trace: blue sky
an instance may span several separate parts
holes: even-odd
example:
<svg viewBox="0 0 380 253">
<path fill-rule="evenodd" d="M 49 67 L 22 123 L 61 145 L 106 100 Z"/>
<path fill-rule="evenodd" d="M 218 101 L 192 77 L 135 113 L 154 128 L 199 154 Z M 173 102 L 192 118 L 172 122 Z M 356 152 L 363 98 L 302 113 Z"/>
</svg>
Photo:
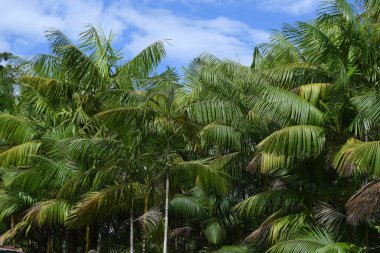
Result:
<svg viewBox="0 0 380 253">
<path fill-rule="evenodd" d="M 305 21 L 313 17 L 322 0 L 139 0 L 0 0 L 1 17 L 0 28 L 0 51 L 7 51 L 24 56 L 48 52 L 47 44 L 43 35 L 44 28 L 49 27 L 59 28 L 75 41 L 77 34 L 89 23 L 102 26 L 105 31 L 112 30 L 115 34 L 114 46 L 123 50 L 126 55 L 131 57 L 151 43 L 157 40 L 170 39 L 167 49 L 168 54 L 165 64 L 177 66 L 188 64 L 195 57 L 204 52 L 208 52 L 214 54 L 220 58 L 229 58 L 245 64 L 250 64 L 253 49 L 256 44 L 267 41 L 271 29 L 280 29 L 283 23 L 293 23 L 298 20 Z"/>
</svg>

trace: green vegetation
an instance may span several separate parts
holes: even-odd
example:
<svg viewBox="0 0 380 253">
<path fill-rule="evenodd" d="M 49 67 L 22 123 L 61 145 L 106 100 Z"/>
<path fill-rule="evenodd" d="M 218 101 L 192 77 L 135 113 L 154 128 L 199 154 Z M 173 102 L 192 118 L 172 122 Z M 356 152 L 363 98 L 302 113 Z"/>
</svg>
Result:
<svg viewBox="0 0 380 253">
<path fill-rule="evenodd" d="M 6 53 L 0 55 L 6 66 L 0 66 L 0 168 L 1 174 L 0 215 L 3 244 L 20 246 L 27 252 L 86 252 L 93 249 L 103 252 L 213 252 L 221 253 L 260 252 L 292 253 L 325 252 L 378 252 L 380 248 L 380 92 L 380 5 L 378 0 L 363 0 L 354 5 L 345 0 L 327 2 L 313 21 L 284 26 L 281 31 L 274 31 L 268 43 L 258 46 L 253 53 L 253 64 L 249 67 L 207 54 L 197 57 L 181 74 L 170 68 L 159 74 L 154 74 L 165 53 L 164 43 L 156 42 L 131 59 L 112 48 L 112 35 L 106 36 L 100 29 L 90 26 L 80 35 L 78 45 L 72 42 L 58 30 L 47 30 L 46 35 L 52 54 L 23 59 Z"/>
</svg>

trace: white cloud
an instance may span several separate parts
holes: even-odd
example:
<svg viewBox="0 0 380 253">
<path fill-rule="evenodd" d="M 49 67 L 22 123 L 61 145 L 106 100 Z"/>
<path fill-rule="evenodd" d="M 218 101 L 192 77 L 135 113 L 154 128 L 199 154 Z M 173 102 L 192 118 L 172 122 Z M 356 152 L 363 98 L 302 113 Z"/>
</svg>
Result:
<svg viewBox="0 0 380 253">
<path fill-rule="evenodd" d="M 33 0 L 28 1 L 14 0 L 5 4 L 6 1 L 0 1 L 0 8 L 7 10 L 0 23 L 0 34 L 7 35 L 0 38 L 0 47 L 8 47 L 17 52 L 16 46 L 30 47 L 30 52 L 37 43 L 45 43 L 42 35 L 43 27 L 52 27 L 61 29 L 72 37 L 82 30 L 85 24 L 91 23 L 101 25 L 108 32 L 111 28 L 118 36 L 118 42 L 124 44 L 127 53 L 135 54 L 154 41 L 165 39 L 173 39 L 169 42 L 174 46 L 167 46 L 169 60 L 178 64 L 186 64 L 194 57 L 204 52 L 210 52 L 222 58 L 230 58 L 237 59 L 237 53 L 242 63 L 249 64 L 251 59 L 254 44 L 265 41 L 269 36 L 266 32 L 251 27 L 245 23 L 240 21 L 223 17 L 219 17 L 212 19 L 204 19 L 196 17 L 184 17 L 178 16 L 174 13 L 164 9 L 153 9 L 146 6 L 141 10 L 126 1 L 115 2 L 106 5 L 102 0 L 59 0 L 55 1 Z M 202 1 L 214 2 L 223 0 L 197 0 Z M 13 40 L 6 39 L 11 37 Z"/>
<path fill-rule="evenodd" d="M 263 0 L 259 2 L 257 6 L 262 9 L 265 10 L 276 12 L 280 12 L 292 15 L 300 15 L 312 12 L 322 1 L 323 0 Z"/>
<path fill-rule="evenodd" d="M 268 33 L 250 27 L 245 23 L 223 17 L 219 17 L 214 19 L 196 19 L 179 17 L 168 11 L 160 10 L 150 10 L 143 13 L 130 8 L 120 12 L 121 18 L 135 28 L 135 32 L 131 35 L 132 41 L 126 45 L 126 48 L 133 53 L 140 51 L 143 47 L 157 40 L 170 39 L 173 46 L 168 46 L 168 56 L 180 63 L 186 63 L 194 57 L 205 52 L 210 52 L 222 58 L 232 58 L 236 60 L 236 52 L 242 63 L 250 64 L 254 44 L 265 41 L 268 37 Z"/>
<path fill-rule="evenodd" d="M 219 5 L 234 4 L 238 4 L 244 1 L 244 2 L 248 0 L 240 0 L 239 2 L 235 0 L 157 0 L 159 1 L 169 3 L 180 3 L 188 5 L 199 4 Z M 147 2 L 153 1 L 155 0 L 144 0 Z"/>
</svg>

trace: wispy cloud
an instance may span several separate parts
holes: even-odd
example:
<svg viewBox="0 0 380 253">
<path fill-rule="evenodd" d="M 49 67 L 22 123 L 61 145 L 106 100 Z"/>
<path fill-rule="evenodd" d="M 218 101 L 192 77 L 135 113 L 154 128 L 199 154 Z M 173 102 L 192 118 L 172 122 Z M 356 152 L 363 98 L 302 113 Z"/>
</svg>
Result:
<svg viewBox="0 0 380 253">
<path fill-rule="evenodd" d="M 175 59 L 177 62 L 184 63 L 188 61 L 193 57 L 205 52 L 209 52 L 223 58 L 232 58 L 237 60 L 236 52 L 242 63 L 248 64 L 251 60 L 252 51 L 255 44 L 265 41 L 268 37 L 268 33 L 251 27 L 242 22 L 223 17 L 219 17 L 214 19 L 195 19 L 179 17 L 168 11 L 162 10 L 149 10 L 143 13 L 130 8 L 120 12 L 120 15 L 124 18 L 126 22 L 135 28 L 131 36 L 131 42 L 125 46 L 130 51 L 136 53 L 140 50 L 142 45 L 146 45 L 154 41 L 162 39 L 171 39 L 170 43 L 174 46 L 168 46 L 168 53 L 169 57 Z"/>
<path fill-rule="evenodd" d="M 268 38 L 268 34 L 264 31 L 252 27 L 243 22 L 221 16 L 213 19 L 207 19 L 196 17 L 181 17 L 166 9 L 154 9 L 147 7 L 140 9 L 132 3 L 123 1 L 114 1 L 110 3 L 102 0 L 59 0 L 55 1 L 33 0 L 28 1 L 14 0 L 5 4 L 5 1 L 0 1 L 0 8 L 8 10 L 1 16 L 0 29 L 0 51 L 9 50 L 17 51 L 21 46 L 24 50 L 29 47 L 32 53 L 34 47 L 44 42 L 42 31 L 44 27 L 54 27 L 62 30 L 72 37 L 82 30 L 86 24 L 91 23 L 101 25 L 106 31 L 113 30 L 117 36 L 117 42 L 124 46 L 125 52 L 134 55 L 151 43 L 157 40 L 170 39 L 173 46 L 168 46 L 168 57 L 170 61 L 179 64 L 186 64 L 194 57 L 204 52 L 210 52 L 222 58 L 230 58 L 237 59 L 237 53 L 242 63 L 249 64 L 254 45 L 264 41 Z M 205 1 L 218 1 L 216 0 L 201 0 Z"/>
<path fill-rule="evenodd" d="M 300 15 L 312 12 L 322 1 L 323 0 L 263 0 L 259 2 L 257 6 L 262 9 L 265 10 L 269 11 L 285 13 L 291 15 Z"/>
</svg>

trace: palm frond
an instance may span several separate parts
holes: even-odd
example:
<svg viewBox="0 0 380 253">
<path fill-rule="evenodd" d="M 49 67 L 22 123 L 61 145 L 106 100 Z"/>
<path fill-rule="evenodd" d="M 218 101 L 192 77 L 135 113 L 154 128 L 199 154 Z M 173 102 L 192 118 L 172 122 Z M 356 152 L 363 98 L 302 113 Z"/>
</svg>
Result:
<svg viewBox="0 0 380 253">
<path fill-rule="evenodd" d="M 184 172 L 190 176 L 196 178 L 196 182 L 198 186 L 205 189 L 210 188 L 214 189 L 222 193 L 227 191 L 231 185 L 231 179 L 229 175 L 225 171 L 220 168 L 220 163 L 214 162 L 216 163 L 212 164 L 210 159 L 202 159 L 204 160 L 184 161 L 177 163 L 173 167 L 173 172 L 177 173 Z"/>
<path fill-rule="evenodd" d="M 204 231 L 206 237 L 209 243 L 215 244 L 217 245 L 221 243 L 226 235 L 224 229 L 220 223 L 216 221 L 217 222 L 211 222 L 211 223 L 207 225 L 206 229 Z"/>
<path fill-rule="evenodd" d="M 247 248 L 243 246 L 224 246 L 215 251 L 212 252 L 214 253 L 247 253 L 249 252 Z"/>
<path fill-rule="evenodd" d="M 271 247 L 267 252 L 286 253 L 302 253 L 315 252 L 327 244 L 333 243 L 331 238 L 326 232 L 317 230 L 317 231 L 309 233 L 305 233 L 302 237 L 291 240 L 280 242 Z"/>
<path fill-rule="evenodd" d="M 372 92 L 364 95 L 358 96 L 352 98 L 351 101 L 353 104 L 357 109 L 361 117 L 363 117 L 369 119 L 373 122 L 379 122 L 380 120 L 380 95 L 374 92 Z"/>
<path fill-rule="evenodd" d="M 345 214 L 342 213 L 335 208 L 331 205 L 327 203 L 323 202 L 318 202 L 314 208 L 313 206 L 313 212 L 318 223 L 323 226 L 327 229 L 330 230 L 334 230 L 332 229 L 338 230 L 339 227 L 342 221 L 343 222 L 347 218 Z"/>
<path fill-rule="evenodd" d="M 10 148 L 4 151 L 0 152 L 0 167 L 8 167 L 24 165 L 29 161 L 30 156 L 35 155 L 42 143 L 38 142 L 27 142 Z"/>
<path fill-rule="evenodd" d="M 39 202 L 35 204 L 30 208 L 27 211 L 23 219 L 24 222 L 31 225 L 40 226 L 38 227 L 46 226 L 63 225 L 64 221 L 67 217 L 71 206 L 64 200 L 53 199 L 43 202 Z"/>
<path fill-rule="evenodd" d="M 206 208 L 203 203 L 202 203 L 197 199 L 189 196 L 179 195 L 173 198 L 170 202 L 170 210 L 174 212 L 176 214 L 183 217 L 187 218 L 191 218 L 195 219 L 205 217 L 206 215 Z"/>
<path fill-rule="evenodd" d="M 130 184 L 123 184 L 111 186 L 103 189 L 97 192 L 91 192 L 85 195 L 83 199 L 75 205 L 65 222 L 65 225 L 69 228 L 78 228 L 90 223 L 96 219 L 102 218 L 103 219 L 107 219 L 109 215 L 115 215 L 126 212 L 130 206 L 131 200 L 141 195 L 143 186 L 137 183 Z"/>
<path fill-rule="evenodd" d="M 233 147 L 237 149 L 240 149 L 241 145 L 241 134 L 232 127 L 224 125 L 216 124 L 217 123 L 213 123 L 206 125 L 200 132 L 202 146 L 204 146 L 208 145 L 212 143 L 215 143 L 223 147 Z"/>
<path fill-rule="evenodd" d="M 275 155 L 261 152 L 255 156 L 248 165 L 247 169 L 251 171 L 259 171 L 262 173 L 269 173 L 278 169 L 284 168 L 289 165 L 290 161 L 288 157 L 287 159 L 284 155 Z"/>
<path fill-rule="evenodd" d="M 58 101 L 65 98 L 68 98 L 70 87 L 70 85 L 64 82 L 57 80 L 57 79 L 41 77 L 33 76 L 24 76 L 20 78 L 20 82 L 24 83 L 32 87 L 42 96 L 46 99 L 50 101 Z"/>
<path fill-rule="evenodd" d="M 117 75 L 117 78 L 121 78 L 126 75 L 128 78 L 134 77 L 132 78 L 140 78 L 147 77 L 149 73 L 157 67 L 160 62 L 164 59 L 166 55 L 166 51 L 164 45 L 162 41 L 157 41 L 144 49 L 137 55 L 121 67 Z"/>
<path fill-rule="evenodd" d="M 364 4 L 366 8 L 366 13 L 372 18 L 377 19 L 380 13 L 380 3 L 378 1 L 374 0 L 360 0 L 358 1 L 364 3 Z"/>
<path fill-rule="evenodd" d="M 312 84 L 306 84 L 293 89 L 293 93 L 294 92 L 300 96 L 300 97 L 314 105 L 321 99 L 325 98 L 326 96 L 327 89 L 332 85 L 328 83 L 314 83 Z"/>
<path fill-rule="evenodd" d="M 322 127 L 307 125 L 298 125 L 296 126 L 286 127 L 275 132 L 270 135 L 263 140 L 257 145 L 257 149 L 262 152 L 279 156 L 284 155 L 288 157 L 308 157 L 317 156 L 322 150 L 324 146 L 325 140 L 324 130 Z"/>
<path fill-rule="evenodd" d="M 365 221 L 371 217 L 374 213 L 378 211 L 378 207 L 380 203 L 380 180 L 376 180 L 369 183 L 364 186 L 359 190 L 350 198 L 346 204 L 347 214 L 347 219 L 350 224 L 357 225 L 360 223 Z"/>
<path fill-rule="evenodd" d="M 67 180 L 77 173 L 77 168 L 73 163 L 65 161 L 57 161 L 50 159 L 46 157 L 34 155 L 31 160 L 30 164 L 32 165 L 30 169 L 27 169 L 20 172 L 11 179 L 10 184 L 11 186 L 16 188 L 23 189 L 28 192 L 37 192 L 42 190 L 40 189 L 48 189 L 53 192 L 62 187 Z"/>
<path fill-rule="evenodd" d="M 4 113 L 0 113 L 0 137 L 5 140 L 11 144 L 20 144 L 24 143 L 33 139 L 37 132 L 36 127 L 33 122 L 23 117 L 19 117 Z"/>
<path fill-rule="evenodd" d="M 191 119 L 199 123 L 204 125 L 209 124 L 215 122 L 223 122 L 228 123 L 232 121 L 236 118 L 242 118 L 242 113 L 238 107 L 231 102 L 216 100 L 211 100 L 209 101 L 202 101 L 191 104 L 186 106 L 185 108 Z"/>
<path fill-rule="evenodd" d="M 351 138 L 341 148 L 334 158 L 333 166 L 337 169 L 340 174 L 345 175 L 360 174 L 367 173 L 372 173 L 375 175 L 380 175 L 380 141 L 368 142 L 362 142 L 359 140 Z"/>
<path fill-rule="evenodd" d="M 264 241 L 270 244 L 273 243 L 286 240 L 291 238 L 297 233 L 303 229 L 307 228 L 307 215 L 304 213 L 285 215 L 286 216 L 281 215 L 281 211 L 275 213 L 268 218 L 249 236 L 244 240 L 250 242 L 260 242 Z"/>
<path fill-rule="evenodd" d="M 148 210 L 146 213 L 136 219 L 135 221 L 138 221 L 144 232 L 144 233 L 149 234 L 156 230 L 162 221 L 162 214 L 158 209 L 155 208 Z"/>
<path fill-rule="evenodd" d="M 286 125 L 292 122 L 299 124 L 321 125 L 323 114 L 317 107 L 291 92 L 280 88 L 270 87 L 263 87 L 257 96 L 256 95 L 245 98 L 245 102 L 247 106 L 265 117 L 269 115 L 273 118 L 274 121 L 279 123 L 282 125 Z"/>
<path fill-rule="evenodd" d="M 141 124 L 148 119 L 150 119 L 152 113 L 149 109 L 145 108 L 125 107 L 120 108 L 112 109 L 101 112 L 95 115 L 96 118 L 102 120 L 109 127 L 113 129 L 125 129 L 126 126 L 132 126 L 133 122 Z"/>
<path fill-rule="evenodd" d="M 281 209 L 297 209 L 302 205 L 305 200 L 305 195 L 299 192 L 291 190 L 285 189 L 279 190 L 271 190 L 264 192 L 259 193 L 247 198 L 235 206 L 235 209 L 241 214 L 245 214 L 248 216 L 257 216 L 262 214 L 266 212 L 275 212 Z"/>
</svg>

